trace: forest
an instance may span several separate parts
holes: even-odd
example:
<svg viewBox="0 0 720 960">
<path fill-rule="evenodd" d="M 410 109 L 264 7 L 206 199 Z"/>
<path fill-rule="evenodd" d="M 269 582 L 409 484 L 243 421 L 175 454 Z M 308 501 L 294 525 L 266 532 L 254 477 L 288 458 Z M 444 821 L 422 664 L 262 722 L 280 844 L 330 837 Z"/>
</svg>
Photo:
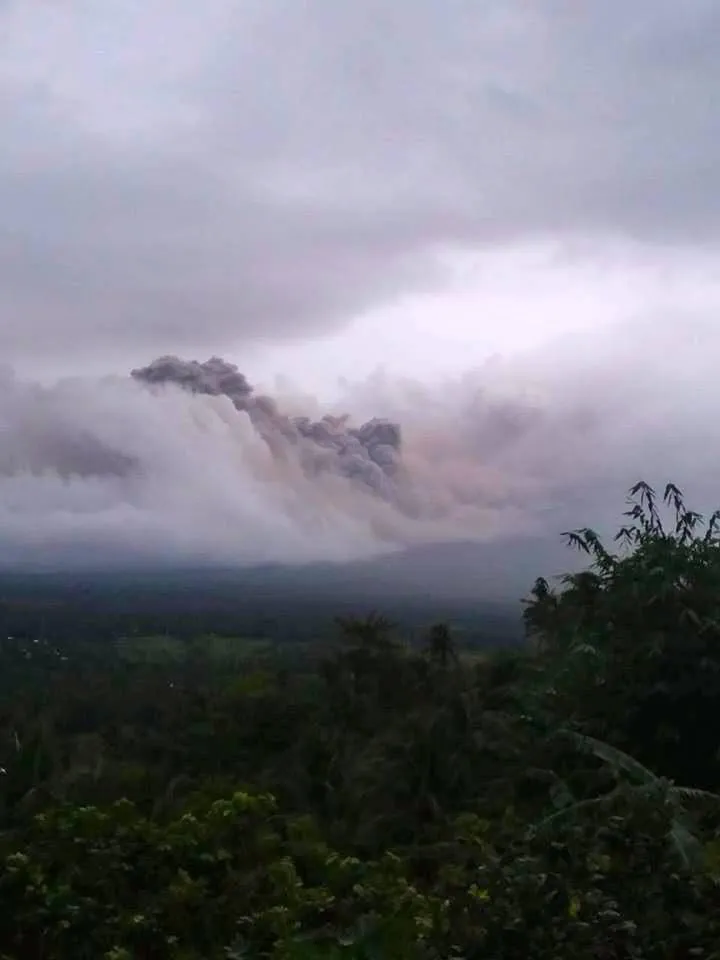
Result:
<svg viewBox="0 0 720 960">
<path fill-rule="evenodd" d="M 324 611 L 333 634 L 299 625 L 295 643 L 287 617 L 277 637 L 258 628 L 237 636 L 180 616 L 95 638 L 92 617 L 79 623 L 68 613 L 55 633 L 32 607 L 0 606 L 0 960 L 254 960 L 474 960 L 718 960 L 720 949 L 720 512 L 704 518 L 690 508 L 672 483 L 660 492 L 641 482 L 631 488 L 615 542 L 607 545 L 589 527 L 566 534 L 569 549 L 581 551 L 585 565 L 554 584 L 537 579 L 524 603 L 524 643 L 472 643 L 473 631 L 442 616 L 409 630 L 384 612 Z"/>
</svg>

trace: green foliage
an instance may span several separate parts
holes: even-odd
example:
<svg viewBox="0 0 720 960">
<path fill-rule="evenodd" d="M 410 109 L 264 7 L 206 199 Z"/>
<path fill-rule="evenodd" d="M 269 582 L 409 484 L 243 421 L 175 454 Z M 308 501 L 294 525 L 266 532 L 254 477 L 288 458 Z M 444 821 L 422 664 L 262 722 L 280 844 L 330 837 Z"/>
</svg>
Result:
<svg viewBox="0 0 720 960">
<path fill-rule="evenodd" d="M 720 514 L 714 513 L 704 525 L 702 516 L 686 507 L 681 492 L 669 483 L 662 498 L 670 518 L 664 520 L 654 489 L 641 482 L 632 488 L 625 516 L 629 519 L 615 537 L 622 551 L 616 555 L 607 549 L 593 530 L 583 529 L 567 534 L 569 542 L 585 552 L 591 560 L 591 569 L 564 577 L 562 593 L 553 592 L 545 581 L 537 581 L 525 614 L 528 630 L 540 652 L 543 679 L 540 686 L 552 700 L 551 713 L 563 713 L 586 731 L 613 742 L 664 775 L 713 790 L 720 781 L 720 767 L 716 755 L 720 746 L 715 719 L 720 688 Z"/>
<path fill-rule="evenodd" d="M 467 655 L 446 624 L 432 626 L 420 644 L 407 643 L 396 626 L 381 616 L 339 619 L 340 641 L 316 657 L 291 663 L 264 642 L 231 643 L 205 634 L 190 645 L 167 636 L 113 647 L 57 646 L 50 638 L 2 645 L 0 721 L 0 960 L 136 960 L 260 960 L 443 960 L 482 957 L 510 960 L 676 960 L 720 958 L 720 821 L 717 714 L 720 707 L 720 557 L 717 514 L 705 524 L 671 485 L 660 502 L 649 485 L 634 486 L 616 554 L 588 527 L 567 536 L 590 559 L 589 569 L 563 578 L 559 591 L 538 580 L 525 612 L 531 643 L 525 650 Z"/>
<path fill-rule="evenodd" d="M 400 936 L 405 945 L 419 943 L 434 914 L 434 903 L 410 885 L 398 859 L 388 855 L 375 864 L 334 853 L 321 841 L 311 821 L 279 818 L 273 797 L 236 793 L 228 800 L 218 801 L 159 825 L 141 815 L 133 805 L 123 800 L 104 810 L 89 806 L 60 808 L 37 816 L 23 838 L 22 848 L 5 852 L 0 887 L 4 910 L 0 925 L 0 940 L 20 956 L 97 957 L 124 950 L 154 957 L 173 957 L 181 947 L 188 956 L 226 956 L 229 948 L 259 955 L 291 956 L 305 938 L 339 944 L 357 938 L 380 940 Z"/>
<path fill-rule="evenodd" d="M 575 802 L 567 788 L 557 809 L 532 830 L 539 833 L 571 818 L 577 821 L 579 813 L 585 817 L 591 807 L 609 807 L 619 797 L 630 795 L 652 800 L 659 810 L 663 805 L 670 813 L 667 835 L 669 843 L 681 866 L 689 870 L 703 870 L 708 862 L 703 845 L 696 834 L 694 825 L 688 814 L 688 805 L 711 802 L 714 811 L 720 811 L 720 795 L 693 788 L 679 787 L 657 776 L 637 761 L 617 748 L 588 736 L 567 730 L 566 734 L 578 749 L 597 757 L 611 767 L 618 780 L 615 788 L 599 796 Z"/>
</svg>

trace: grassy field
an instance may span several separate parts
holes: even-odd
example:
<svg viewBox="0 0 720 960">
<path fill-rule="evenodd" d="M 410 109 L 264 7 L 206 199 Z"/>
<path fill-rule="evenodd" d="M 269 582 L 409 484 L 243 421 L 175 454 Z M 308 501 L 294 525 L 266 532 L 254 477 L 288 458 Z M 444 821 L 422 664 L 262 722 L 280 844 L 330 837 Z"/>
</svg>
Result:
<svg viewBox="0 0 720 960">
<path fill-rule="evenodd" d="M 117 648 L 123 659 L 133 663 L 182 663 L 200 655 L 204 661 L 235 667 L 272 655 L 276 652 L 277 644 L 271 640 L 253 637 L 226 637 L 211 634 L 199 637 L 190 642 L 167 635 L 152 635 L 126 638 L 117 642 Z"/>
</svg>

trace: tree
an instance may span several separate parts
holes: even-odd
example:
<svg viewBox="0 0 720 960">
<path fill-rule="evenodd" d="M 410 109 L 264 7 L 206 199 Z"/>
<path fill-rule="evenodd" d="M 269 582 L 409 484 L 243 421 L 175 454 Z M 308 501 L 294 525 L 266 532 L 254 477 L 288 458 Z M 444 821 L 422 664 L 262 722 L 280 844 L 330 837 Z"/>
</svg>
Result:
<svg viewBox="0 0 720 960">
<path fill-rule="evenodd" d="M 446 669 L 452 663 L 457 665 L 458 659 L 451 632 L 447 624 L 439 623 L 431 627 L 427 643 L 427 654 L 431 661 L 442 669 Z"/>
<path fill-rule="evenodd" d="M 654 489 L 641 481 L 630 490 L 626 522 L 615 537 L 622 552 L 611 553 L 592 529 L 584 528 L 566 534 L 569 543 L 589 555 L 591 569 L 565 576 L 561 592 L 550 589 L 546 581 L 537 580 L 525 613 L 526 626 L 539 651 L 548 703 L 557 712 L 572 718 L 584 731 L 615 742 L 666 777 L 711 789 L 720 785 L 720 764 L 714 759 L 720 747 L 720 730 L 716 722 L 720 704 L 720 513 L 714 513 L 705 524 L 702 516 L 686 507 L 680 489 L 668 483 L 663 498 L 670 520 L 664 520 Z"/>
</svg>

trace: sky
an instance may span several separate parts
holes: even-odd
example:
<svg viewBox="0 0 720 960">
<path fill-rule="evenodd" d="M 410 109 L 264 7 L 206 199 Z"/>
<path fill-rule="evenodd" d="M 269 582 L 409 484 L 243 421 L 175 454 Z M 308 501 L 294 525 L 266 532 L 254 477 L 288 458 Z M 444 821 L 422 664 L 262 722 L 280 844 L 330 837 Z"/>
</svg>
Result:
<svg viewBox="0 0 720 960">
<path fill-rule="evenodd" d="M 0 481 L 0 544 L 44 546 L 51 535 L 65 545 L 89 535 L 96 548 L 114 549 L 129 494 L 96 483 L 97 509 L 78 520 L 78 504 L 90 503 L 87 484 L 46 475 L 57 467 L 59 436 L 104 434 L 148 458 L 159 455 L 147 431 L 144 402 L 112 392 L 105 380 L 168 353 L 188 358 L 221 355 L 290 407 L 347 409 L 410 423 L 410 460 L 433 447 L 422 437 L 432 411 L 437 437 L 473 408 L 480 382 L 523 407 L 528 383 L 544 396 L 545 433 L 523 432 L 512 453 L 480 450 L 478 460 L 507 475 L 542 477 L 541 513 L 572 481 L 617 492 L 634 479 L 640 447 L 663 478 L 676 470 L 710 498 L 719 466 L 708 452 L 720 403 L 710 359 L 720 344 L 720 120 L 713 94 L 720 86 L 720 7 L 712 0 L 588 0 L 405 0 L 207 1 L 173 0 L 3 0 L 0 4 L 0 356 L 16 380 L 4 427 L 18 445 Z M 210 553 L 230 514 L 247 560 L 272 529 L 272 557 L 304 557 L 307 531 L 289 533 L 276 503 L 237 518 L 232 476 L 225 450 L 223 463 L 228 503 L 205 537 L 179 517 L 195 513 L 208 493 L 178 449 L 155 471 L 156 495 L 171 459 L 185 486 L 176 514 L 159 522 L 149 484 L 134 502 L 133 539 L 155 522 L 158 536 Z M 327 543 L 318 553 L 341 558 L 374 549 L 378 526 L 320 507 Z M 572 409 L 607 417 L 585 456 L 582 477 L 558 455 L 552 484 L 539 449 L 549 438 L 565 451 L 590 438 L 560 433 Z M 44 477 L 27 470 L 29 435 Z M 48 526 L 17 520 L 20 502 L 29 516 L 47 515 Z M 55 389 L 56 377 L 86 380 Z M 631 416 L 612 397 L 636 404 Z M 37 409 L 39 382 L 50 391 Z"/>
</svg>

